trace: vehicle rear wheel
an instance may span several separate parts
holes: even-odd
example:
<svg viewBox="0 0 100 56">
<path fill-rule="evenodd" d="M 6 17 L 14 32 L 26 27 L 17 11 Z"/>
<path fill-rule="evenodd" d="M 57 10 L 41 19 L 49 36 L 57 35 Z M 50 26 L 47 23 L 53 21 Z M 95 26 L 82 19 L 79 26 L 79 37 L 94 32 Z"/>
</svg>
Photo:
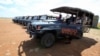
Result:
<svg viewBox="0 0 100 56">
<path fill-rule="evenodd" d="M 52 46 L 55 42 L 55 38 L 53 34 L 49 33 L 45 34 L 44 33 L 43 38 L 42 36 L 40 43 L 41 41 L 41 46 L 47 48 Z"/>
</svg>

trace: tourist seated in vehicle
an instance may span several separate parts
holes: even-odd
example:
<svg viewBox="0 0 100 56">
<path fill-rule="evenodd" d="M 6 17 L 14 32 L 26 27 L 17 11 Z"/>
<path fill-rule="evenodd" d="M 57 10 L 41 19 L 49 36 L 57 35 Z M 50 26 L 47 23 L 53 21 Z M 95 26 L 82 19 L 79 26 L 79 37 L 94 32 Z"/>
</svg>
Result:
<svg viewBox="0 0 100 56">
<path fill-rule="evenodd" d="M 60 13 L 59 16 L 57 19 L 57 20 L 61 20 L 62 16 Z"/>
<path fill-rule="evenodd" d="M 70 17 L 71 18 L 66 19 L 66 23 L 69 24 L 74 24 L 75 18 L 72 14 Z"/>
<path fill-rule="evenodd" d="M 86 25 L 90 25 L 91 21 L 91 18 L 88 17 Z"/>
<path fill-rule="evenodd" d="M 81 17 L 78 16 L 76 19 L 75 24 L 82 24 L 82 20 Z"/>
<path fill-rule="evenodd" d="M 84 13 L 82 18 L 83 20 L 83 25 L 86 25 L 88 21 L 88 18 Z"/>
</svg>

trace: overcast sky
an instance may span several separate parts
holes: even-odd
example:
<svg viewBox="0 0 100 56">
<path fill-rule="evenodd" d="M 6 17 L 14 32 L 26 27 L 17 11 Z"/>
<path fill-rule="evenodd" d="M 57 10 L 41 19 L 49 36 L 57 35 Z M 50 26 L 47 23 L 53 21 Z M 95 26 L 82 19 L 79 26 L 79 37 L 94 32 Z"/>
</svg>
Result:
<svg viewBox="0 0 100 56">
<path fill-rule="evenodd" d="M 67 6 L 81 8 L 92 12 L 96 15 L 99 15 L 100 17 L 100 0 L 0 0 L 0 17 L 12 17 L 16 16 L 31 15 L 35 15 L 48 14 L 52 14 L 54 13 L 50 12 L 50 9 L 62 6 Z M 100 20 L 99 21 L 100 23 Z"/>
</svg>

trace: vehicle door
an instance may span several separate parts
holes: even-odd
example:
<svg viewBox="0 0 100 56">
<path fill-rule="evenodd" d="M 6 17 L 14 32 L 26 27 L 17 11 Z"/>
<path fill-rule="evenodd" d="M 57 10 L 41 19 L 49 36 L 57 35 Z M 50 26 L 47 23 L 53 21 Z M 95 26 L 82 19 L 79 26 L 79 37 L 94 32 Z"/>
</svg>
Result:
<svg viewBox="0 0 100 56">
<path fill-rule="evenodd" d="M 82 26 L 81 25 L 77 25 L 73 24 L 67 25 L 65 22 L 63 25 L 62 23 L 61 32 L 62 34 L 67 35 L 75 36 L 80 33 L 82 33 Z"/>
</svg>

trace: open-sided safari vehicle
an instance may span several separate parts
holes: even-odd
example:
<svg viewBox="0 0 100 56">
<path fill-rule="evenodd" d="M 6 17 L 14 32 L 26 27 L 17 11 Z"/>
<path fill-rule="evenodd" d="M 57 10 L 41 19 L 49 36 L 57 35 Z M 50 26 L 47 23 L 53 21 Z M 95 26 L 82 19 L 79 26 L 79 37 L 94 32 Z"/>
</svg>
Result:
<svg viewBox="0 0 100 56">
<path fill-rule="evenodd" d="M 55 20 L 44 20 L 31 23 L 28 27 L 28 30 L 27 30 L 30 35 L 30 37 L 34 37 L 33 36 L 38 39 L 40 40 L 40 42 L 41 46 L 46 47 L 50 47 L 54 44 L 56 39 L 60 39 L 66 37 L 64 36 L 69 36 L 80 39 L 81 38 L 83 37 L 83 33 L 86 32 L 88 32 L 90 27 L 92 26 L 92 22 L 94 14 L 88 11 L 81 9 L 77 8 L 65 7 L 61 7 L 52 9 L 50 10 L 53 12 L 65 13 L 66 15 L 68 14 L 72 15 L 68 18 L 67 17 L 63 19 L 61 19 L 61 14 L 60 17 L 59 17 Z M 43 17 L 46 18 L 48 17 Z"/>
</svg>

